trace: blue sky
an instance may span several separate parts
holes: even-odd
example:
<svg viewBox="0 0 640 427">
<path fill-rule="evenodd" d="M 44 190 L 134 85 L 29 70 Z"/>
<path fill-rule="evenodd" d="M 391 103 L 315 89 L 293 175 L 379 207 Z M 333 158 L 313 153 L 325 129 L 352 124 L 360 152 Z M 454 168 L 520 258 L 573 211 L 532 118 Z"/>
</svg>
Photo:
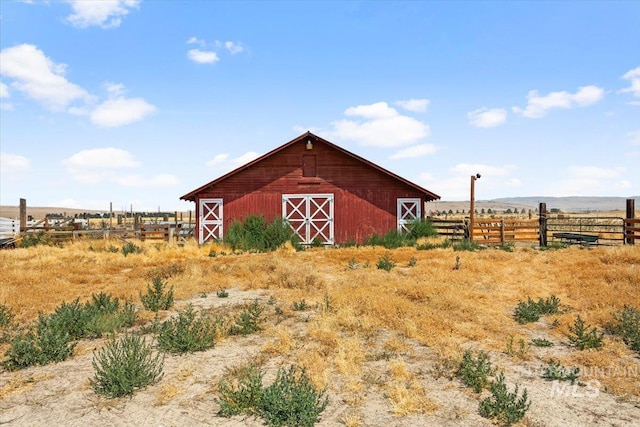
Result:
<svg viewBox="0 0 640 427">
<path fill-rule="evenodd" d="M 178 200 L 180 196 L 309 130 L 442 196 L 443 200 L 468 200 L 470 174 L 483 174 L 475 186 L 477 200 L 521 196 L 635 196 L 640 195 L 640 2 L 355 2 L 255 2 L 122 0 L 17 1 L 1 0 L 0 5 L 0 205 L 15 205 L 24 197 L 29 205 L 108 210 L 111 201 L 115 210 L 157 211 L 194 210 L 194 204 Z"/>
</svg>

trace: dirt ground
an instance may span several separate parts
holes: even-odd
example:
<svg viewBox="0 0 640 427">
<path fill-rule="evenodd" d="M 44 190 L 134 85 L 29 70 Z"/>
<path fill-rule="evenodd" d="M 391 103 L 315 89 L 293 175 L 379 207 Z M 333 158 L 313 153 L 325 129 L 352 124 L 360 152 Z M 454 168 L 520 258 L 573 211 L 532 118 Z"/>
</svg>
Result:
<svg viewBox="0 0 640 427">
<path fill-rule="evenodd" d="M 246 363 L 258 354 L 274 338 L 271 334 L 262 333 L 243 337 L 228 337 L 210 350 L 181 356 L 166 355 L 163 376 L 161 382 L 138 391 L 131 398 L 107 399 L 95 394 L 88 379 L 93 376 L 92 352 L 104 344 L 103 340 L 84 341 L 79 344 L 72 358 L 64 362 L 12 372 L 0 372 L 0 424 L 17 427 L 62 425 L 67 426 L 263 426 L 262 419 L 240 416 L 225 418 L 218 416 L 216 384 L 229 367 Z M 388 360 L 374 358 L 365 362 L 365 386 L 358 389 L 347 375 L 329 379 L 327 393 L 329 402 L 317 426 L 489 426 L 494 424 L 478 414 L 479 401 L 490 394 L 487 390 L 477 395 L 452 375 L 450 367 L 440 366 L 431 348 L 409 341 L 402 355 L 406 368 L 423 388 L 428 406 L 423 412 L 403 416 L 392 412 L 387 395 L 391 378 L 387 370 Z M 640 403 L 615 397 L 600 388 L 596 377 L 574 387 L 541 379 L 539 364 L 525 360 L 519 361 L 503 353 L 493 353 L 490 360 L 507 375 L 510 391 L 517 382 L 521 390 L 526 387 L 532 404 L 520 426 L 627 426 L 640 425 Z M 214 295 L 197 295 L 188 301 L 180 301 L 178 308 L 191 304 L 197 309 L 243 304 L 257 299 L 266 302 L 270 297 L 270 291 L 229 289 L 229 297 L 222 299 Z M 285 320 L 294 328 L 307 328 L 317 314 L 311 310 L 295 314 L 305 319 L 290 318 Z M 272 374 L 287 362 L 282 356 L 268 361 L 264 368 Z M 556 352 L 569 351 L 561 342 L 552 347 L 531 349 L 549 356 Z M 629 375 L 640 375 L 638 369 L 623 372 L 609 371 L 600 374 L 619 376 L 622 382 Z M 385 331 L 380 331 L 376 343 L 385 340 Z M 296 342 L 295 346 L 304 346 L 305 342 Z M 537 338 L 545 335 L 536 331 Z"/>
</svg>

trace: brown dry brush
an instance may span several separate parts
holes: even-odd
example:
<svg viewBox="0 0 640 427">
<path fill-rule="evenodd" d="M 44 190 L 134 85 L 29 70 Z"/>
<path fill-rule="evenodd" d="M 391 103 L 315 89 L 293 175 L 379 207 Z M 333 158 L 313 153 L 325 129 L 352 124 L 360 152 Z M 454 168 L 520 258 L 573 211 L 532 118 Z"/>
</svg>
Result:
<svg viewBox="0 0 640 427">
<path fill-rule="evenodd" d="M 536 328 L 556 342 L 565 342 L 576 317 L 603 331 L 614 320 L 613 315 L 626 307 L 640 307 L 640 293 L 636 291 L 640 278 L 640 246 L 598 247 L 587 250 L 575 247 L 554 251 L 542 251 L 529 247 L 518 247 L 512 252 L 491 249 L 477 252 L 455 252 L 451 247 L 420 251 L 415 248 L 353 247 L 338 249 L 296 251 L 287 247 L 268 253 L 236 254 L 220 245 L 177 245 L 139 242 L 142 252 L 125 255 L 110 248 L 121 245 L 115 241 L 80 241 L 63 247 L 39 246 L 0 252 L 1 271 L 0 304 L 10 307 L 15 325 L 25 326 L 37 319 L 39 312 L 50 313 L 64 301 L 88 301 L 93 293 L 103 292 L 141 306 L 140 295 L 145 293 L 152 277 L 159 277 L 173 285 L 176 303 L 223 289 L 230 290 L 264 289 L 274 296 L 282 312 L 269 318 L 273 325 L 278 324 L 277 339 L 287 341 L 302 334 L 307 344 L 304 349 L 291 348 L 288 356 L 307 367 L 310 378 L 319 383 L 329 377 L 329 372 L 362 372 L 367 353 L 366 345 L 382 330 L 427 345 L 445 362 L 461 360 L 465 343 L 476 342 L 483 351 L 502 352 L 509 336 L 522 336 L 523 328 Z M 581 352 L 561 361 L 565 365 L 616 366 L 635 353 L 619 337 L 607 334 L 602 349 L 592 352 Z M 512 318 L 519 301 L 550 297 L 557 296 L 571 311 L 550 315 L 531 325 L 521 325 Z M 623 384 L 615 378 L 603 377 L 601 383 L 614 393 L 639 397 L 640 379 L 628 377 Z M 386 255 L 397 265 L 389 272 L 375 268 L 377 261 Z M 290 307 L 303 300 L 310 309 L 296 313 Z M 305 329 L 301 331 L 297 321 L 286 319 L 304 319 Z M 8 345 L 0 342 L 0 354 L 4 355 Z M 361 357 L 345 359 L 347 350 Z M 351 260 L 357 260 L 358 269 L 348 268 Z M 264 334 L 271 333 L 266 324 Z M 455 270 L 457 256 L 460 268 Z"/>
</svg>

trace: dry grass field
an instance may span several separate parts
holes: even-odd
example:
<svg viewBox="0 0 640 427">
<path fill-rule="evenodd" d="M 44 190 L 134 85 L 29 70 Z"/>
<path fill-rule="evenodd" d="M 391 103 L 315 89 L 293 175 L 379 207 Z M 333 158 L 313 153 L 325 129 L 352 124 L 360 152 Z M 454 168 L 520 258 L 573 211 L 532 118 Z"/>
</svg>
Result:
<svg viewBox="0 0 640 427">
<path fill-rule="evenodd" d="M 640 307 L 640 246 L 580 247 L 542 251 L 524 244 L 511 252 L 494 249 L 472 252 L 438 249 L 425 251 L 403 248 L 389 251 L 381 247 L 294 250 L 289 247 L 265 254 L 225 254 L 225 247 L 140 243 L 144 253 L 123 255 L 120 241 L 80 241 L 61 247 L 40 246 L 0 251 L 0 303 L 12 308 L 17 326 L 32 323 L 40 312 L 50 313 L 64 301 L 87 300 L 94 293 L 103 292 L 134 301 L 139 311 L 134 330 L 151 323 L 155 315 L 141 307 L 140 296 L 155 277 L 162 277 L 175 289 L 176 307 L 159 315 L 166 319 L 190 304 L 203 313 L 233 316 L 248 302 L 257 301 L 265 307 L 263 331 L 247 336 L 223 336 L 211 350 L 180 356 L 166 355 L 162 381 L 136 392 L 132 398 L 107 399 L 96 394 L 90 384 L 93 352 L 105 345 L 106 339 L 80 341 L 72 357 L 63 362 L 10 372 L 0 369 L 0 423 L 12 426 L 54 425 L 128 425 L 151 426 L 208 425 L 224 426 L 263 425 L 259 418 L 237 416 L 228 418 L 218 417 L 218 380 L 231 369 L 251 362 L 263 366 L 268 380 L 280 366 L 303 365 L 317 388 L 326 387 L 329 403 L 318 426 L 489 426 L 493 422 L 478 415 L 478 404 L 489 392 L 475 393 L 454 375 L 466 349 L 486 351 L 497 370 L 504 372 L 510 390 L 516 385 L 527 389 L 531 405 L 520 425 L 533 426 L 638 425 L 640 418 L 640 358 L 617 337 L 605 333 L 602 349 L 577 350 L 566 337 L 577 316 L 602 332 L 614 313 L 626 306 Z M 557 296 L 564 308 L 560 314 L 543 316 L 538 322 L 519 324 L 512 315 L 519 301 Z M 581 370 L 580 383 L 559 392 L 556 383 L 541 378 L 542 368 L 550 359 Z M 389 272 L 375 267 L 385 254 L 396 264 Z M 555 345 L 537 348 L 531 339 L 545 339 Z M 11 344 L 0 344 L 0 361 Z M 227 290 L 228 298 L 218 298 L 218 290 Z"/>
</svg>

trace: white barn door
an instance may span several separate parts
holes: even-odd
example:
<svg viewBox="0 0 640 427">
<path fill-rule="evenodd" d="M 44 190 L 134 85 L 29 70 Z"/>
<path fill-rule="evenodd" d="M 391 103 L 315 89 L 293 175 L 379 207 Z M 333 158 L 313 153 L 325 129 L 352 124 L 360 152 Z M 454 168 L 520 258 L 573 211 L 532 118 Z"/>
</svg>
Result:
<svg viewBox="0 0 640 427">
<path fill-rule="evenodd" d="M 199 199 L 199 243 L 202 244 L 206 242 L 224 238 L 223 237 L 223 199 Z"/>
<path fill-rule="evenodd" d="M 408 224 L 417 219 L 421 219 L 421 199 L 417 198 L 399 198 L 397 201 L 397 227 L 398 231 L 404 232 L 408 231 Z"/>
<path fill-rule="evenodd" d="M 300 239 L 302 244 L 310 244 L 317 240 L 324 244 L 334 244 L 334 198 L 333 194 L 284 194 L 282 197 L 283 217 L 289 224 Z"/>
</svg>

